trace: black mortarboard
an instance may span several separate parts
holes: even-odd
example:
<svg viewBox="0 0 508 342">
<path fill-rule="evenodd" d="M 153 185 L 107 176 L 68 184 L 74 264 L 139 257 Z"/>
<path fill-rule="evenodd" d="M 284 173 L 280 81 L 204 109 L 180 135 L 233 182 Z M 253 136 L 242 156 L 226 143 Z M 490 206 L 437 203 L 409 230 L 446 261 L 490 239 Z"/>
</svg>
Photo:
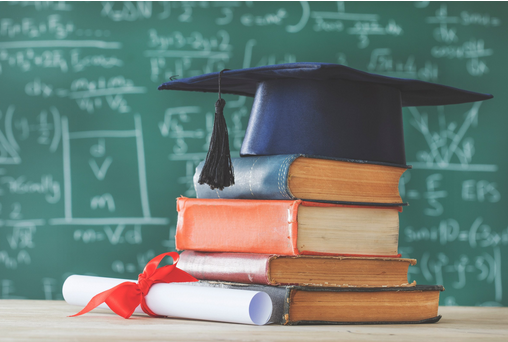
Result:
<svg viewBox="0 0 508 342">
<path fill-rule="evenodd" d="M 162 84 L 159 89 L 211 92 L 220 92 L 224 93 L 255 97 L 246 133 L 240 152 L 240 156 L 288 154 L 305 154 L 344 159 L 351 159 L 405 165 L 405 156 L 402 117 L 402 106 L 430 106 L 465 103 L 490 99 L 493 95 L 477 93 L 456 88 L 415 80 L 389 77 L 367 73 L 341 65 L 322 63 L 291 63 L 244 69 L 223 71 L 184 79 L 175 80 Z M 219 180 L 217 189 L 230 185 Z M 224 104 L 219 95 L 218 103 Z"/>
</svg>

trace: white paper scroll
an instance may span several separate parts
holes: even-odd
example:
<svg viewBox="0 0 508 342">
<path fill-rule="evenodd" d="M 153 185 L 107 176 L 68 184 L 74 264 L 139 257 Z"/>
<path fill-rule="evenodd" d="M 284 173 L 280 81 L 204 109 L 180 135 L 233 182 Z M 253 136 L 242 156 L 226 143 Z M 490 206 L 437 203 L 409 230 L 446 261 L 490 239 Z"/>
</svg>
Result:
<svg viewBox="0 0 508 342">
<path fill-rule="evenodd" d="M 272 313 L 272 301 L 266 292 L 206 287 L 188 285 L 181 283 L 171 283 L 169 284 L 154 284 L 145 298 L 148 307 L 157 315 L 172 317 L 248 324 L 263 325 L 267 323 Z M 92 297 L 123 282 L 132 280 L 87 276 L 73 275 L 66 279 L 63 286 L 63 297 L 68 304 L 84 307 Z M 138 306 L 135 312 L 142 313 L 142 309 Z M 102 304 L 98 308 L 108 308 L 107 304 Z"/>
</svg>

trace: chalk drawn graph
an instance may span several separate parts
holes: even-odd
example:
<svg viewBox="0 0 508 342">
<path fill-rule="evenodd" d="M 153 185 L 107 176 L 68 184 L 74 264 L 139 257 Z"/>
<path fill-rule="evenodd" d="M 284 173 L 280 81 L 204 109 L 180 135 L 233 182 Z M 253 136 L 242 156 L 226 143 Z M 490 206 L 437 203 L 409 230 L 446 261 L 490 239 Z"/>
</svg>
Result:
<svg viewBox="0 0 508 342">
<path fill-rule="evenodd" d="M 427 112 L 422 112 L 415 107 L 408 107 L 410 113 L 412 118 L 410 122 L 413 127 L 422 134 L 428 147 L 427 151 L 419 151 L 417 154 L 417 161 L 408 163 L 416 169 L 441 170 L 462 171 L 495 172 L 498 170 L 498 166 L 493 164 L 472 164 L 472 159 L 475 152 L 474 145 L 474 140 L 470 137 L 466 137 L 467 132 L 473 127 L 477 126 L 479 113 L 482 102 L 475 102 L 470 109 L 465 114 L 465 118 L 460 126 L 455 122 L 447 123 L 444 112 L 444 106 L 437 107 L 438 113 L 439 131 L 431 131 L 429 127 L 429 118 Z M 451 162 L 456 159 L 458 159 L 458 163 Z"/>
<path fill-rule="evenodd" d="M 134 130 L 105 130 L 83 131 L 70 132 L 69 127 L 68 118 L 64 116 L 61 117 L 62 130 L 63 169 L 64 181 L 64 199 L 65 213 L 64 218 L 54 218 L 49 220 L 50 225 L 98 225 L 119 224 L 166 225 L 170 222 L 168 218 L 159 218 L 151 216 L 149 203 L 145 161 L 145 155 L 142 130 L 141 116 L 137 113 L 134 117 Z M 72 188 L 72 180 L 73 174 L 71 168 L 71 142 L 76 140 L 85 139 L 107 139 L 105 138 L 122 139 L 135 139 L 138 170 L 138 175 L 141 207 L 143 213 L 142 217 L 118 217 L 96 218 L 84 218 L 74 217 L 73 213 Z M 109 208 L 115 208 L 110 205 L 111 201 L 111 194 L 105 194 L 100 197 L 92 198 L 92 205 L 99 206 L 103 206 L 109 205 Z M 104 179 L 104 172 L 108 172 L 103 163 L 99 170 L 96 170 L 90 165 L 96 177 L 100 180 Z M 110 160 L 106 159 L 108 166 L 113 162 Z M 96 173 L 98 171 L 103 173 Z"/>
</svg>

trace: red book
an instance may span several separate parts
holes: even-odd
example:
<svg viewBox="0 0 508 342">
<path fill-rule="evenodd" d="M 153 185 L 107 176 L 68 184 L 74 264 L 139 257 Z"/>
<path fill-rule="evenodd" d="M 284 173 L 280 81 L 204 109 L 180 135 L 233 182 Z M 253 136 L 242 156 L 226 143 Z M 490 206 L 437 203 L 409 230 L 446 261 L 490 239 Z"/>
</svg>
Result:
<svg viewBox="0 0 508 342">
<path fill-rule="evenodd" d="M 265 254 L 245 253 L 215 253 L 188 251 L 184 251 L 180 256 L 178 267 L 200 280 L 206 280 L 267 285 L 289 285 L 331 287 L 400 287 L 415 286 L 416 282 L 408 283 L 407 272 L 410 265 L 417 264 L 415 259 L 327 256 L 282 256 Z"/>
<path fill-rule="evenodd" d="M 298 200 L 263 200 L 191 199 L 182 197 L 177 200 L 178 219 L 176 235 L 176 249 L 181 250 L 189 250 L 213 252 L 235 252 L 286 255 L 351 255 L 397 257 L 399 224 L 398 215 L 401 207 L 368 207 L 309 202 Z"/>
</svg>

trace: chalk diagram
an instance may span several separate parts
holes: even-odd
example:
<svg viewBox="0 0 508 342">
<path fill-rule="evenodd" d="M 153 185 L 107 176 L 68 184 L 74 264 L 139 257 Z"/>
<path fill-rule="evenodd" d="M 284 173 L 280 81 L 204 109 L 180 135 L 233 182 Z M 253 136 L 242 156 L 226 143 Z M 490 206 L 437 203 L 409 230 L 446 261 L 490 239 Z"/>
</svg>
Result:
<svg viewBox="0 0 508 342">
<path fill-rule="evenodd" d="M 460 126 L 455 122 L 447 123 L 443 106 L 437 107 L 438 113 L 439 131 L 430 131 L 428 114 L 415 107 L 408 107 L 411 117 L 410 124 L 423 136 L 428 147 L 428 150 L 416 152 L 417 161 L 411 162 L 407 162 L 415 169 L 441 170 L 460 171 L 495 172 L 498 170 L 498 166 L 493 164 L 473 164 L 472 159 L 475 151 L 473 138 L 465 136 L 472 127 L 477 127 L 479 112 L 482 102 L 475 102 L 472 106 L 465 114 L 465 118 Z M 457 158 L 458 162 L 451 162 Z"/>
<path fill-rule="evenodd" d="M 107 130 L 77 131 L 73 132 L 69 131 L 68 117 L 61 116 L 62 132 L 63 168 L 64 182 L 64 199 L 65 213 L 64 218 L 54 218 L 49 220 L 50 225 L 89 225 L 128 224 L 136 225 L 140 224 L 145 225 L 165 225 L 169 224 L 169 218 L 162 218 L 152 217 L 150 211 L 145 164 L 145 156 L 142 131 L 141 116 L 137 113 L 134 117 L 134 129 L 130 130 Z M 75 217 L 73 214 L 72 185 L 73 173 L 71 167 L 71 154 L 72 142 L 83 139 L 93 139 L 99 141 L 99 147 L 103 139 L 135 139 L 136 145 L 136 151 L 140 197 L 142 213 L 142 217 L 111 217 L 103 218 Z M 95 176 L 100 180 L 104 179 L 109 168 L 113 161 L 111 157 L 107 157 L 100 166 L 92 159 L 88 161 Z M 106 207 L 114 210 L 115 206 L 113 198 L 110 194 L 104 194 L 94 197 L 91 201 L 91 207 Z M 100 149 L 94 153 L 101 154 Z"/>
</svg>

